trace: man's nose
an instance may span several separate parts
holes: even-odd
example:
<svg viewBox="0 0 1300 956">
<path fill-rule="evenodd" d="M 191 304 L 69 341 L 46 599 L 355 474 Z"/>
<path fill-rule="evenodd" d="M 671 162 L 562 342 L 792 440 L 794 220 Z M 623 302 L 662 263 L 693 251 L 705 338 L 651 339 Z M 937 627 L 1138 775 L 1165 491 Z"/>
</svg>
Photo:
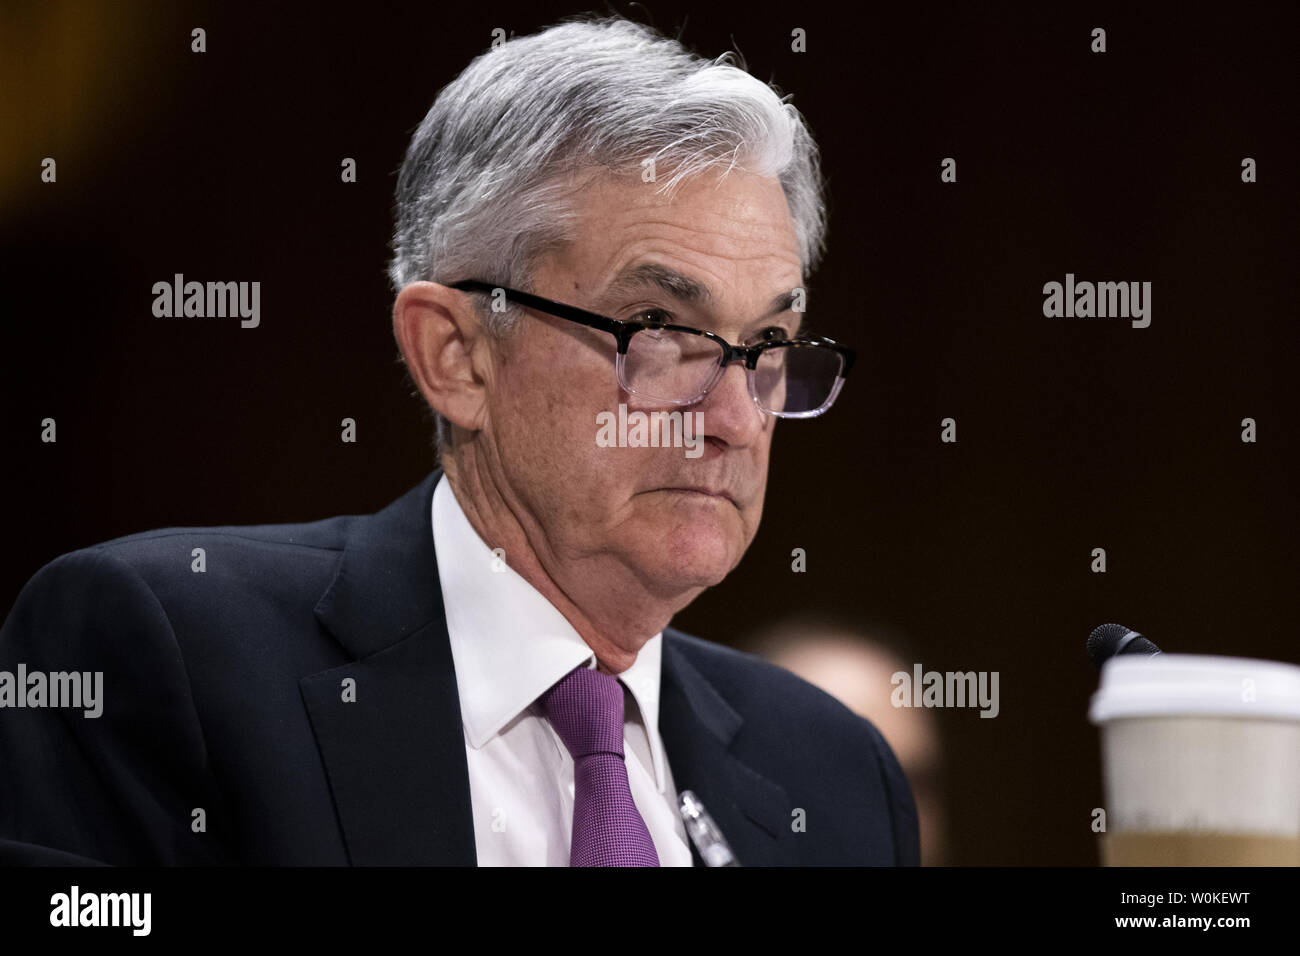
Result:
<svg viewBox="0 0 1300 956">
<path fill-rule="evenodd" d="M 756 440 L 767 428 L 769 416 L 764 414 L 753 401 L 748 385 L 747 372 L 742 362 L 736 362 L 727 367 L 723 375 L 702 401 L 691 407 L 692 412 L 697 411 L 703 413 L 703 434 L 717 438 L 733 446 L 744 447 Z"/>
</svg>

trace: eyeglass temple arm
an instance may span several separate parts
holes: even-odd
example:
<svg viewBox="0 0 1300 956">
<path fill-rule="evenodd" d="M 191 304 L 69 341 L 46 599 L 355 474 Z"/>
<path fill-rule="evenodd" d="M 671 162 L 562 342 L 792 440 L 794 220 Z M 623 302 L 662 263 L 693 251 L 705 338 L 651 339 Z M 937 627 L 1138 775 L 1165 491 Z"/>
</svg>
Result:
<svg viewBox="0 0 1300 956">
<path fill-rule="evenodd" d="M 464 280 L 449 284 L 449 287 L 463 291 L 477 291 L 492 294 L 499 288 L 507 300 L 526 306 L 622 337 L 626 334 L 625 328 L 628 324 L 571 306 L 556 302 L 524 292 L 477 280 Z"/>
</svg>

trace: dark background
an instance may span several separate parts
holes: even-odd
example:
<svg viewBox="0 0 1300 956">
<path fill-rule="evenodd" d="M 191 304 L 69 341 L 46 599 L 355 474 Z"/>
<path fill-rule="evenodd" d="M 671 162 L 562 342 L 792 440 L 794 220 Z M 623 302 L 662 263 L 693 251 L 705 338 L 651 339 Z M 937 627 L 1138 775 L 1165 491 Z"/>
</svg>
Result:
<svg viewBox="0 0 1300 956">
<path fill-rule="evenodd" d="M 817 328 L 858 346 L 859 364 L 827 417 L 778 427 L 763 526 L 740 568 L 673 621 L 679 628 L 730 644 L 784 612 L 819 610 L 905 637 L 926 669 L 999 671 L 1001 716 L 982 721 L 975 710 L 937 711 L 946 745 L 951 862 L 965 864 L 1096 863 L 1090 811 L 1102 804 L 1097 731 L 1085 719 L 1097 675 L 1082 655 L 1088 629 L 1110 619 L 1132 624 L 1169 650 L 1296 660 L 1296 507 L 1297 19 L 1294 5 L 1129 10 L 1129 4 L 986 9 L 929 5 L 870 12 L 835 4 L 655 3 L 611 8 L 651 22 L 709 57 L 737 47 L 754 73 L 792 93 L 822 146 L 830 211 L 829 254 L 809 285 Z M 433 466 L 428 418 L 402 386 L 385 275 L 394 176 L 409 137 L 440 88 L 490 43 L 494 26 L 522 35 L 586 7 L 544 3 L 366 4 L 344 7 L 57 3 L 5 5 L 0 17 L 0 241 L 6 507 L 0 609 L 8 610 L 25 580 L 58 554 L 115 536 L 161 526 L 282 522 L 375 511 L 418 482 Z M 152 285 L 179 272 L 192 279 L 262 281 L 262 327 L 244 331 L 236 319 L 154 319 Z M 1152 281 L 1152 321 L 1043 318 L 1043 282 L 1077 279 Z M 939 443 L 940 419 L 957 419 L 958 444 Z M 358 444 L 338 441 L 343 416 L 358 420 Z M 57 419 L 58 444 L 40 443 L 40 419 Z M 42 157 L 58 159 L 58 183 L 40 183 Z M 957 158 L 958 183 L 941 184 L 939 161 Z M 192 27 L 207 29 L 208 53 L 190 53 Z M 357 159 L 358 183 L 340 182 L 341 158 Z M 1094 26 L 1107 29 L 1108 53 L 1089 52 Z M 1240 421 L 1257 419 L 1259 443 L 1242 444 Z M 1259 183 L 1240 182 L 1244 156 L 1257 159 Z M 791 28 L 807 29 L 808 52 L 790 52 Z M 1107 549 L 1108 573 L 1090 572 L 1092 548 Z M 791 573 L 793 547 L 807 549 L 808 572 Z"/>
</svg>

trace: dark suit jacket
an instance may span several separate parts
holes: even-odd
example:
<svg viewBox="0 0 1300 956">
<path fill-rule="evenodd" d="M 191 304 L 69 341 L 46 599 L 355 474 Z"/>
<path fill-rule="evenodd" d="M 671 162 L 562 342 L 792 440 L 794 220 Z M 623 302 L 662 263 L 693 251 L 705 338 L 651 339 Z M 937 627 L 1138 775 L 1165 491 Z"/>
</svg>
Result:
<svg viewBox="0 0 1300 956">
<path fill-rule="evenodd" d="M 335 517 L 307 524 L 153 530 L 66 554 L 41 569 L 25 586 L 0 632 L 0 670 L 103 671 L 103 715 L 92 720 L 76 710 L 0 708 L 0 861 L 37 863 L 334 865 L 476 864 L 464 735 L 429 521 L 437 472 L 375 515 Z M 663 643 L 660 730 L 678 789 L 694 789 L 744 865 L 918 864 L 918 826 L 910 789 L 890 748 L 875 728 L 811 685 L 755 657 L 668 628 Z M 206 572 L 191 570 L 194 548 L 205 549 Z M 342 700 L 344 679 L 355 679 L 355 703 Z M 204 833 L 191 827 L 197 807 L 206 816 Z"/>
</svg>

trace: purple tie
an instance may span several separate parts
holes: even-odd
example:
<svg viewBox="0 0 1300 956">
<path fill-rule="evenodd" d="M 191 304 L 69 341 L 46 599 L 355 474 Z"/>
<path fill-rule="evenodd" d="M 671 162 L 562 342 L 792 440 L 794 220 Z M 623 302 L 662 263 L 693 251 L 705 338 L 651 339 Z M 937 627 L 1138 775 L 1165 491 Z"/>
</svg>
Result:
<svg viewBox="0 0 1300 956">
<path fill-rule="evenodd" d="M 572 866 L 659 866 L 659 862 L 653 841 L 631 795 L 623 748 L 624 724 L 624 689 L 616 677 L 583 666 L 572 671 L 538 698 L 541 708 L 573 758 L 575 787 L 570 860 Z"/>
</svg>

